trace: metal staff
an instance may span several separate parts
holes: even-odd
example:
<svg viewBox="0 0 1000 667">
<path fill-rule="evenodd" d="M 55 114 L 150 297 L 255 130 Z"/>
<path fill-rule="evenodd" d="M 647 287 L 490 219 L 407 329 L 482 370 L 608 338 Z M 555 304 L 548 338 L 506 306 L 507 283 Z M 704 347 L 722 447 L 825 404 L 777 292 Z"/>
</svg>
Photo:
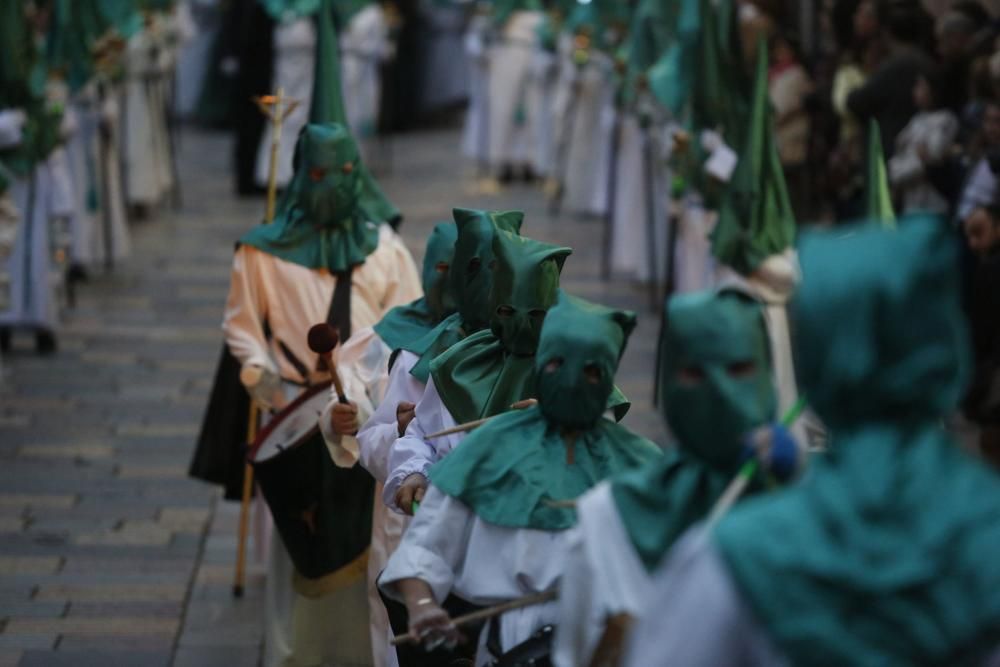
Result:
<svg viewBox="0 0 1000 667">
<path fill-rule="evenodd" d="M 261 111 L 272 122 L 272 135 L 268 181 L 267 204 L 264 225 L 272 222 L 275 214 L 277 169 L 277 158 L 281 140 L 281 132 L 284 121 L 300 102 L 284 95 L 283 88 L 279 88 L 275 95 L 255 97 L 253 100 Z M 253 494 L 253 468 L 248 459 L 245 463 L 240 513 L 237 555 L 233 593 L 234 597 L 242 597 L 244 589 L 246 552 L 250 502 Z M 251 397 L 247 431 L 247 443 L 248 451 L 255 441 L 260 411 L 258 402 Z"/>
</svg>

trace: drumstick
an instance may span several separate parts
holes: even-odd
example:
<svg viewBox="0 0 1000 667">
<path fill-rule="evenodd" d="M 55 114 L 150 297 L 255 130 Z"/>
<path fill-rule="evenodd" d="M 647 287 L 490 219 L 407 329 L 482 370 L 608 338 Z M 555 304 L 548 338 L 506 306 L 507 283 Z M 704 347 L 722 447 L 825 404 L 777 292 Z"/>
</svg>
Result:
<svg viewBox="0 0 1000 667">
<path fill-rule="evenodd" d="M 709 528 L 715 525 L 720 519 L 724 517 L 745 491 L 757 470 L 759 461 L 753 457 L 744 464 L 714 505 L 707 522 Z M 794 424 L 802 413 L 806 405 L 805 397 L 801 396 L 782 418 L 781 424 L 787 428 Z"/>
<path fill-rule="evenodd" d="M 332 352 L 339 342 L 339 334 L 336 328 L 327 323 L 320 323 L 311 327 L 308 333 L 308 344 L 311 350 L 322 358 L 330 373 L 340 404 L 349 404 L 333 359 Z"/>
<path fill-rule="evenodd" d="M 493 416 L 460 424 L 429 435 L 424 436 L 424 439 L 431 439 L 461 432 L 471 431 L 485 424 L 498 415 Z M 512 409 L 524 409 L 535 404 L 526 400 L 527 401 L 520 401 L 512 406 Z"/>
<path fill-rule="evenodd" d="M 453 619 L 452 624 L 456 627 L 460 627 L 498 616 L 510 611 L 555 600 L 558 596 L 558 590 L 553 589 L 545 592 L 528 595 L 505 603 L 473 612 Z M 420 643 L 420 638 L 411 632 L 393 637 L 389 643 L 394 646 L 406 643 Z"/>
</svg>

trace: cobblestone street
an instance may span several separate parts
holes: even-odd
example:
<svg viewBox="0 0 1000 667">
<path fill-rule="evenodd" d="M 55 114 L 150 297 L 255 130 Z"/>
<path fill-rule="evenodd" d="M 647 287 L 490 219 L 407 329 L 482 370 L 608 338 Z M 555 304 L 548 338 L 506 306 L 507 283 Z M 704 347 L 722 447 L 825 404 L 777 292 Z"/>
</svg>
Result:
<svg viewBox="0 0 1000 667">
<path fill-rule="evenodd" d="M 15 337 L 13 351 L 3 359 L 0 406 L 0 665 L 33 667 L 257 665 L 260 659 L 262 567 L 252 562 L 246 595 L 238 601 L 231 597 L 237 506 L 219 501 L 217 490 L 185 476 L 221 345 L 220 327 L 234 240 L 263 214 L 263 200 L 237 200 L 231 193 L 228 137 L 189 129 L 182 134 L 183 207 L 178 211 L 162 210 L 150 220 L 133 226 L 133 257 L 109 274 L 97 274 L 79 288 L 76 307 L 66 313 L 56 356 L 36 358 L 31 337 Z M 449 218 L 451 205 L 527 210 L 523 234 L 575 248 L 563 275 L 563 288 L 587 298 L 640 311 L 640 324 L 631 341 L 617 383 L 635 404 L 625 424 L 662 442 L 664 431 L 650 403 L 658 315 L 649 313 L 647 294 L 632 284 L 600 280 L 602 226 L 598 220 L 550 219 L 540 190 L 518 186 L 497 195 L 475 194 L 471 168 L 458 155 L 458 132 L 442 131 L 398 136 L 392 144 L 393 170 L 379 178 L 406 218 L 402 231 L 416 258 L 434 221 Z"/>
</svg>

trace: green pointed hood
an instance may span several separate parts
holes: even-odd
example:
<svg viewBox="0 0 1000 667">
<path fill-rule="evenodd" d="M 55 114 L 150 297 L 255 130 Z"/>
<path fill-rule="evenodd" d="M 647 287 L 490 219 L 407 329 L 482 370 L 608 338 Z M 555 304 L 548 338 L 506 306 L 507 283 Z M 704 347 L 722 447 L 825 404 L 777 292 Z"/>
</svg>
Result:
<svg viewBox="0 0 1000 667">
<path fill-rule="evenodd" d="M 867 210 L 866 214 L 868 218 L 886 227 L 895 227 L 896 220 L 882 147 L 881 133 L 878 123 L 873 119 L 869 122 L 868 139 L 867 166 L 865 189 Z"/>
<path fill-rule="evenodd" d="M 309 119 L 309 123 L 337 123 L 348 126 L 343 99 L 338 41 L 333 24 L 333 0 L 321 0 L 321 6 L 317 14 L 317 36 L 315 68 Z M 359 175 L 361 183 L 358 206 L 366 219 L 376 222 L 388 222 L 396 226 L 401 218 L 401 213 L 388 199 L 368 169 L 362 165 Z"/>
<path fill-rule="evenodd" d="M 448 277 L 452 293 L 457 305 L 457 313 L 447 318 L 433 330 L 414 344 L 412 352 L 421 355 L 421 359 L 410 371 L 422 383 L 428 380 L 432 360 L 468 335 L 481 330 L 490 324 L 489 297 L 493 282 L 494 262 L 493 241 L 498 229 L 515 234 L 519 234 L 524 214 L 520 211 L 494 211 L 454 208 L 453 215 L 457 232 L 452 267 Z"/>
<path fill-rule="evenodd" d="M 745 275 L 752 273 L 766 257 L 782 252 L 794 243 L 796 225 L 773 135 L 773 125 L 768 88 L 766 44 L 761 40 L 758 50 L 757 67 L 752 110 L 745 142 L 736 168 L 723 200 L 716 226 L 712 234 L 712 251 L 719 261 Z"/>
<path fill-rule="evenodd" d="M 118 34 L 127 39 L 138 33 L 143 29 L 144 21 L 138 4 L 132 0 L 98 0 L 101 12 L 105 19 L 114 29 Z"/>
<path fill-rule="evenodd" d="M 1000 559 L 993 557 L 1000 543 L 1000 484 L 995 473 L 963 450 L 942 427 L 964 391 L 970 357 L 962 308 L 957 246 L 953 232 L 937 218 L 906 218 L 896 231 L 868 225 L 850 231 L 813 232 L 803 238 L 799 250 L 804 279 L 791 308 L 800 385 L 834 436 L 827 454 L 815 458 L 806 477 L 784 490 L 745 502 L 719 523 L 712 537 L 739 592 L 763 630 L 791 664 L 858 665 L 981 665 L 1000 635 Z"/>
<path fill-rule="evenodd" d="M 613 482 L 612 495 L 636 553 L 650 572 L 656 568 L 672 544 L 693 524 L 705 518 L 742 462 L 741 438 L 746 432 L 773 419 L 777 403 L 771 376 L 767 337 L 760 308 L 737 294 L 701 292 L 677 296 L 667 302 L 664 331 L 659 344 L 657 377 L 660 408 L 676 439 L 671 453 L 651 466 L 625 475 Z"/>
<path fill-rule="evenodd" d="M 431 374 L 444 404 L 459 423 L 504 412 L 512 403 L 535 396 L 533 377 L 534 355 L 541 326 L 548 308 L 555 302 L 559 273 L 571 249 L 541 242 L 498 230 L 494 235 L 493 248 L 496 259 L 490 301 L 492 312 L 490 328 L 469 336 L 454 345 L 431 362 Z"/>
<path fill-rule="evenodd" d="M 63 74 L 72 92 L 79 90 L 93 77 L 95 66 L 92 48 L 108 27 L 97 0 L 55 0 L 52 4 L 52 13 L 46 40 L 46 55 L 50 66 Z"/>
<path fill-rule="evenodd" d="M 455 224 L 449 221 L 436 224 L 428 239 L 423 260 L 422 281 L 424 296 L 410 304 L 396 307 L 389 311 L 374 328 L 375 332 L 392 351 L 401 349 L 412 351 L 413 346 L 444 319 L 455 311 L 455 304 L 450 287 L 449 276 L 457 233 Z"/>
<path fill-rule="evenodd" d="M 681 0 L 677 7 L 675 37 L 661 48 L 654 52 L 658 57 L 649 66 L 648 78 L 650 90 L 656 100 L 678 118 L 682 117 L 690 97 L 697 60 L 697 49 L 699 41 L 701 21 L 699 0 Z"/>
<path fill-rule="evenodd" d="M 325 269 L 333 273 L 342 273 L 363 262 L 377 246 L 380 232 L 377 224 L 365 217 L 359 202 L 362 183 L 360 178 L 361 164 L 357 146 L 344 126 L 332 123 L 323 125 L 309 124 L 303 129 L 296 146 L 294 175 L 278 204 L 274 220 L 271 224 L 258 226 L 242 237 L 240 243 L 250 245 L 285 260 L 313 269 Z"/>
<path fill-rule="evenodd" d="M 608 308 L 571 296 L 560 290 L 557 303 L 547 314 L 535 357 L 538 397 L 541 412 L 551 424 L 568 429 L 584 429 L 593 427 L 602 417 L 614 389 L 614 378 L 628 339 L 636 324 L 636 316 L 633 312 Z"/>
<path fill-rule="evenodd" d="M 634 313 L 611 309 L 560 293 L 559 299 L 546 318 L 536 360 L 539 382 L 538 406 L 517 413 L 502 415 L 470 434 L 457 449 L 430 470 L 431 482 L 445 493 L 459 499 L 484 520 L 499 526 L 553 531 L 569 528 L 576 522 L 575 509 L 553 505 L 553 501 L 574 500 L 602 480 L 654 460 L 662 454 L 653 443 L 600 416 L 612 390 L 617 365 L 635 321 Z M 571 464 L 562 432 L 567 428 L 574 431 Z M 576 412 L 589 411 L 592 418 L 582 425 Z M 598 367 L 601 381 L 593 382 L 593 371 L 588 366 Z"/>
</svg>

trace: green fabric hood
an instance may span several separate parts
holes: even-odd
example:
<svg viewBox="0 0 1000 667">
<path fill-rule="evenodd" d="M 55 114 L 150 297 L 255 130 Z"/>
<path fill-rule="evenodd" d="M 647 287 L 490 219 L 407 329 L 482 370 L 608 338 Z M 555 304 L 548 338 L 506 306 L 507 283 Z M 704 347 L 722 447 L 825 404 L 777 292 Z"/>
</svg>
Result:
<svg viewBox="0 0 1000 667">
<path fill-rule="evenodd" d="M 620 477 L 612 483 L 612 495 L 633 546 L 649 572 L 656 568 L 672 544 L 695 522 L 704 519 L 742 462 L 741 437 L 749 430 L 773 419 L 776 405 L 763 318 L 759 307 L 735 293 L 698 292 L 674 297 L 666 304 L 665 327 L 660 341 L 658 377 L 660 408 L 677 439 L 673 450 L 652 465 Z M 755 480 L 752 490 L 760 488 L 759 480 Z"/>
<path fill-rule="evenodd" d="M 523 213 L 519 211 L 489 211 L 457 208 L 452 211 L 457 232 L 452 267 L 448 277 L 452 294 L 456 300 L 458 312 L 447 318 L 412 346 L 411 352 L 422 356 L 410 373 L 424 383 L 428 379 L 432 360 L 466 336 L 487 327 L 489 320 L 489 296 L 492 285 L 494 260 L 493 239 L 498 229 L 518 234 L 523 220 Z"/>
<path fill-rule="evenodd" d="M 313 269 L 325 269 L 338 274 L 364 262 L 378 244 L 379 225 L 364 217 L 359 205 L 361 163 L 356 144 L 344 126 L 336 124 L 309 124 L 304 129 L 296 146 L 294 176 L 278 204 L 274 221 L 270 224 L 258 226 L 240 238 L 240 243 L 250 245 L 288 261 Z"/>
<path fill-rule="evenodd" d="M 784 491 L 746 501 L 719 524 L 713 536 L 736 584 L 761 625 L 793 665 L 978 665 L 1000 636 L 1000 560 L 994 557 L 1000 547 L 1000 479 L 966 452 L 940 428 L 944 418 L 953 413 L 964 388 L 969 363 L 954 236 L 941 219 L 903 219 L 898 231 L 869 226 L 806 235 L 799 248 L 804 280 L 792 306 L 800 384 L 833 435 L 830 451 L 816 460 L 805 479 Z"/>
<path fill-rule="evenodd" d="M 410 304 L 396 307 L 389 311 L 374 328 L 376 333 L 391 350 L 405 349 L 412 352 L 414 344 L 456 310 L 448 279 L 457 233 L 456 227 L 451 221 L 436 224 L 428 239 L 423 262 L 422 281 L 424 296 Z"/>
<path fill-rule="evenodd" d="M 498 229 L 493 239 L 495 262 L 490 302 L 492 308 L 491 329 L 472 334 L 451 347 L 431 362 L 431 374 L 443 402 L 459 423 L 500 413 L 508 409 L 512 403 L 534 396 L 534 354 L 545 313 L 555 300 L 559 274 L 570 249 L 541 242 Z"/>
</svg>

